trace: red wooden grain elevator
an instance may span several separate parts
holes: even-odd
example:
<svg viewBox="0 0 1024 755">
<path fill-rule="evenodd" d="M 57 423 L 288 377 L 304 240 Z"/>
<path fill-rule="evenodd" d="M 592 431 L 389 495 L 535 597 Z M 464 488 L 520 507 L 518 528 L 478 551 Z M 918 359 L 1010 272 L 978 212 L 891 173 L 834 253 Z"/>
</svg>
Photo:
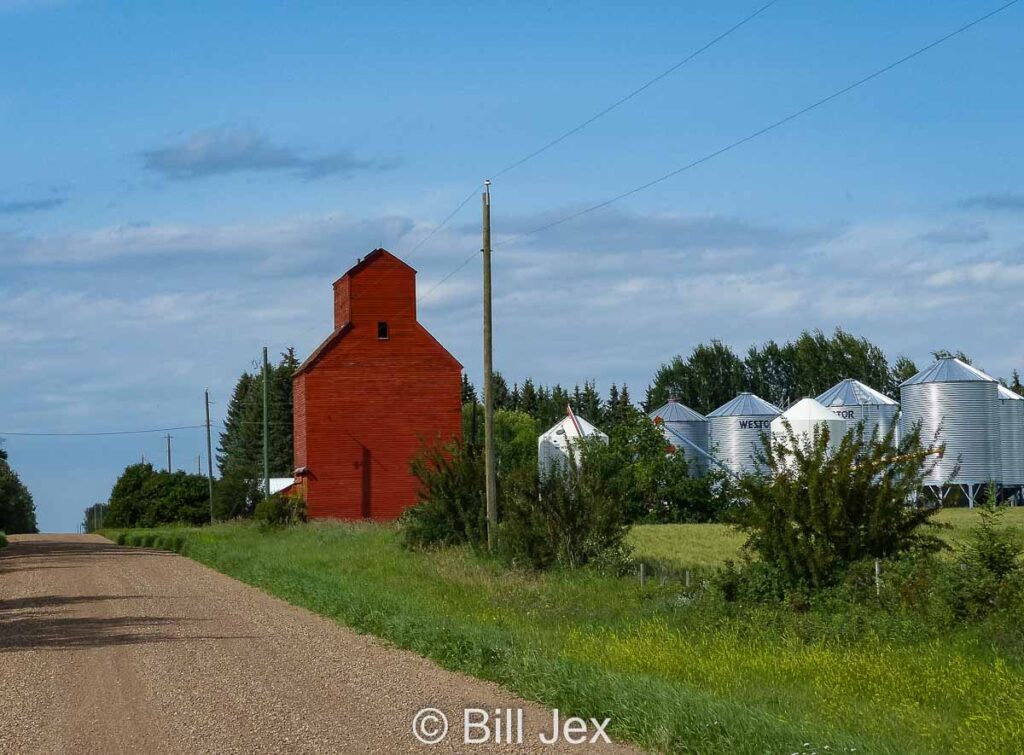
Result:
<svg viewBox="0 0 1024 755">
<path fill-rule="evenodd" d="M 309 515 L 314 518 L 330 518 L 391 520 L 417 501 L 418 481 L 410 472 L 410 462 L 424 443 L 447 442 L 461 435 L 461 364 L 416 320 L 416 271 L 385 249 L 375 249 L 334 283 L 334 331 L 297 370 L 293 379 L 294 405 L 294 444 L 296 477 L 305 493 Z"/>
</svg>

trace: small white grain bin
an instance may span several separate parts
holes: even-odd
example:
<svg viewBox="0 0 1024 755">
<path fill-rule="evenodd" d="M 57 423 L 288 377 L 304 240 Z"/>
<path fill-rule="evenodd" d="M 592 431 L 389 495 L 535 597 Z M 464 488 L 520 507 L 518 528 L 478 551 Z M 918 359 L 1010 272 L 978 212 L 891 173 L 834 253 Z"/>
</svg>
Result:
<svg viewBox="0 0 1024 755">
<path fill-rule="evenodd" d="M 597 438 L 600 442 L 608 443 L 608 436 L 584 418 L 573 413 L 570 407 L 566 417 L 542 434 L 538 440 L 538 460 L 540 473 L 543 477 L 556 465 L 566 465 L 572 456 L 578 466 L 580 453 L 579 445 L 581 438 Z"/>
<path fill-rule="evenodd" d="M 827 429 L 829 434 L 828 445 L 830 452 L 837 450 L 848 432 L 847 422 L 828 408 L 812 398 L 803 398 L 792 406 L 771 422 L 772 441 L 777 445 L 786 448 L 791 446 L 791 439 L 785 425 L 788 423 L 800 448 L 817 433 Z"/>
</svg>

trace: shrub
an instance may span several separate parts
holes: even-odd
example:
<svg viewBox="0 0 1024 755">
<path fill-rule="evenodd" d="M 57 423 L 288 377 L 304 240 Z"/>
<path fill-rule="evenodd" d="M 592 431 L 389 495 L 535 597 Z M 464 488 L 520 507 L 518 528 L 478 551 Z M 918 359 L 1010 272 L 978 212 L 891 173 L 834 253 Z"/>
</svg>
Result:
<svg viewBox="0 0 1024 755">
<path fill-rule="evenodd" d="M 572 569 L 591 564 L 617 568 L 629 557 L 625 541 L 628 528 L 620 500 L 614 495 L 604 470 L 589 461 L 592 455 L 600 452 L 602 444 L 592 439 L 580 444 L 581 464 L 577 465 L 574 460 L 555 466 L 542 477 L 535 471 L 519 473 L 505 501 L 505 515 L 499 532 L 502 552 L 513 562 L 542 569 L 560 566 Z"/>
<path fill-rule="evenodd" d="M 220 479 L 216 482 L 214 490 L 214 512 L 217 520 L 229 520 L 238 517 L 248 517 L 253 516 L 256 506 L 262 499 L 262 481 L 249 470 L 244 469 L 239 465 L 229 465 Z"/>
<path fill-rule="evenodd" d="M 263 527 L 279 527 L 297 524 L 306 520 L 306 509 L 305 500 L 299 495 L 288 496 L 276 494 L 270 496 L 256 504 L 253 518 Z"/>
<path fill-rule="evenodd" d="M 641 413 L 635 412 L 626 417 L 611 430 L 608 444 L 596 446 L 589 450 L 587 464 L 598 474 L 607 479 L 608 488 L 620 503 L 628 522 L 662 523 L 705 522 L 718 520 L 721 513 L 731 505 L 732 497 L 723 474 L 715 470 L 702 477 L 692 477 L 684 452 L 669 446 L 661 429 Z"/>
<path fill-rule="evenodd" d="M 486 505 L 484 487 L 484 459 L 478 449 L 459 440 L 445 446 L 433 446 L 423 449 L 412 462 L 412 472 L 420 480 L 419 503 L 405 512 L 401 519 L 403 540 L 408 547 L 430 547 L 467 544 L 479 549 L 486 546 Z"/>
<path fill-rule="evenodd" d="M 828 430 L 824 427 L 809 438 L 798 436 L 787 425 L 788 444 L 766 442 L 762 459 L 768 474 L 747 476 L 738 485 L 746 505 L 736 508 L 733 518 L 748 535 L 746 547 L 777 569 L 791 585 L 815 589 L 837 583 L 848 566 L 864 559 L 891 558 L 912 550 L 934 551 L 943 547 L 942 541 L 920 529 L 939 508 L 918 495 L 928 462 L 916 428 L 897 444 L 894 427 L 883 437 L 865 439 L 859 431 L 847 433 L 837 450 L 830 450 Z"/>
<path fill-rule="evenodd" d="M 993 487 L 986 503 L 979 508 L 980 523 L 971 529 L 969 538 L 957 552 L 956 566 L 942 582 L 942 593 L 954 616 L 961 619 L 984 617 L 1000 609 L 1010 607 L 1019 601 L 1022 595 L 1022 581 L 1021 556 L 1024 552 L 1017 531 L 1001 523 L 1006 508 L 998 505 Z"/>
<path fill-rule="evenodd" d="M 8 544 L 8 542 L 4 532 L 0 531 L 0 548 L 6 547 Z"/>
</svg>

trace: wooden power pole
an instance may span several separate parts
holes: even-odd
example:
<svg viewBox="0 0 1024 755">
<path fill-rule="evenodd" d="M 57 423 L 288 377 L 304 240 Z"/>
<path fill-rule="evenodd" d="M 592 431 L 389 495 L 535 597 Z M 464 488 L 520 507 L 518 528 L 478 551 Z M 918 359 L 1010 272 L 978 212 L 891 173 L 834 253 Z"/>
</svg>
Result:
<svg viewBox="0 0 1024 755">
<path fill-rule="evenodd" d="M 167 456 L 167 472 L 170 473 L 172 472 L 172 456 L 171 443 L 172 437 L 170 434 L 166 434 Z"/>
<path fill-rule="evenodd" d="M 496 545 L 498 520 L 493 415 L 492 312 L 491 267 L 490 180 L 486 180 L 484 184 L 483 203 L 483 312 L 484 350 L 484 418 L 485 481 L 488 550 L 493 551 Z"/>
<path fill-rule="evenodd" d="M 267 347 L 263 347 L 263 461 L 264 483 L 264 497 L 268 498 L 270 494 L 269 471 L 269 371 L 268 352 Z"/>
<path fill-rule="evenodd" d="M 212 439 L 210 415 L 210 408 L 209 391 L 208 388 L 205 392 L 206 439 L 207 441 L 207 463 L 210 513 L 210 518 L 211 524 L 214 520 L 214 494 L 212 460 Z"/>
</svg>

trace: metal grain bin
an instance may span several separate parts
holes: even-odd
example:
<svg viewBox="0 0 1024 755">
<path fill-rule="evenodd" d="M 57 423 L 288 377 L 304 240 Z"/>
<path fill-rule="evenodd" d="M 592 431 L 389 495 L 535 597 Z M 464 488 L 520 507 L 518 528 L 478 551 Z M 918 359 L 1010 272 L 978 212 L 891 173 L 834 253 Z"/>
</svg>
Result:
<svg viewBox="0 0 1024 755">
<path fill-rule="evenodd" d="M 762 434 L 770 434 L 771 421 L 782 414 L 781 409 L 751 393 L 745 392 L 707 415 L 710 448 L 712 453 L 737 475 L 763 471 L 756 459 L 763 451 Z"/>
<path fill-rule="evenodd" d="M 1001 481 L 1004 486 L 1015 487 L 1024 485 L 1024 397 L 999 384 L 997 387 L 1000 410 Z"/>
<path fill-rule="evenodd" d="M 921 445 L 945 444 L 946 450 L 925 480 L 926 485 L 938 486 L 947 483 L 969 486 L 968 497 L 973 502 L 976 492 L 972 487 L 1000 480 L 1001 464 L 998 382 L 979 370 L 955 358 L 942 359 L 901 384 L 901 404 L 900 429 L 903 434 L 908 433 L 915 423 L 921 422 Z M 959 469 L 955 477 L 950 477 L 959 462 Z"/>
<path fill-rule="evenodd" d="M 671 398 L 666 404 L 649 414 L 650 419 L 660 425 L 667 441 L 683 452 L 689 465 L 692 476 L 698 476 L 706 470 L 706 459 L 700 452 L 708 453 L 708 421 L 704 416 Z M 694 451 L 694 445 L 701 451 Z"/>
<path fill-rule="evenodd" d="M 896 422 L 900 403 L 857 380 L 849 378 L 841 381 L 817 397 L 817 401 L 831 410 L 847 422 L 848 430 L 854 430 L 862 421 L 864 425 L 864 438 L 870 438 L 876 436 L 883 437 Z"/>
<path fill-rule="evenodd" d="M 593 425 L 581 416 L 574 414 L 570 408 L 566 417 L 538 437 L 538 461 L 540 476 L 545 477 L 555 465 L 566 465 L 571 457 L 577 465 L 581 462 L 579 456 L 581 438 L 596 438 L 601 442 L 608 444 L 608 435 Z"/>
</svg>

